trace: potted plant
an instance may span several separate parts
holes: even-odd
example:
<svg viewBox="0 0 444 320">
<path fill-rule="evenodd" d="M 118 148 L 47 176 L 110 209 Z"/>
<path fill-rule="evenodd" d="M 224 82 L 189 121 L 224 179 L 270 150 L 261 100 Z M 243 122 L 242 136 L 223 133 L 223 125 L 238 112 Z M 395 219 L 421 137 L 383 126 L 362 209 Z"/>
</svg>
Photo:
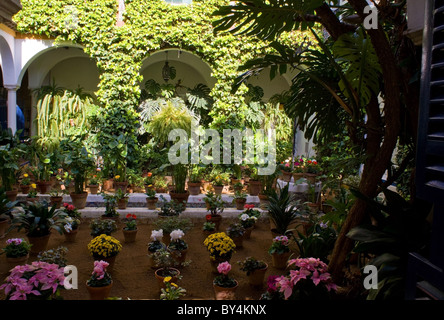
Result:
<svg viewBox="0 0 444 320">
<path fill-rule="evenodd" d="M 253 257 L 247 257 L 242 261 L 238 261 L 241 271 L 244 271 L 248 277 L 250 285 L 256 287 L 262 287 L 267 269 L 268 269 L 268 264 L 263 261 L 257 259 Z"/>
<path fill-rule="evenodd" d="M 236 222 L 237 223 L 231 223 L 228 227 L 226 231 L 227 235 L 232 239 L 235 244 L 237 248 L 241 248 L 243 246 L 243 242 L 245 230 L 242 226 L 241 224 Z"/>
<path fill-rule="evenodd" d="M 163 230 L 163 241 L 167 246 L 171 239 L 167 236 L 174 230 L 179 229 L 186 233 L 192 228 L 193 224 L 190 218 L 181 218 L 177 216 L 172 216 L 170 217 L 166 217 L 161 219 L 157 219 L 157 220 L 153 222 L 153 225 L 156 230 Z"/>
<path fill-rule="evenodd" d="M 64 288 L 64 268 L 41 261 L 35 261 L 31 264 L 19 265 L 12 269 L 10 275 L 6 278 L 6 282 L 0 286 L 0 290 L 5 290 L 6 300 L 48 300 L 60 298 L 60 289 Z"/>
<path fill-rule="evenodd" d="M 165 288 L 161 288 L 160 300 L 177 300 L 179 299 L 186 294 L 186 289 L 182 288 L 176 284 L 172 281 L 172 277 L 165 277 L 163 281 L 165 286 Z"/>
<path fill-rule="evenodd" d="M 180 203 L 174 200 L 168 201 L 161 195 L 160 197 L 162 200 L 159 213 L 158 212 L 159 217 L 164 217 L 179 216 L 185 209 L 186 208 L 185 203 Z"/>
<path fill-rule="evenodd" d="M 144 182 L 145 192 L 148 193 L 148 191 L 154 189 L 154 178 L 152 172 L 148 172 L 146 178 L 145 176 Z"/>
<path fill-rule="evenodd" d="M 116 258 L 118 254 L 122 249 L 122 245 L 121 245 L 120 241 L 113 237 L 105 234 L 101 234 L 90 241 L 87 247 L 91 256 L 96 260 L 103 260 L 109 263 L 108 270 L 112 273 Z"/>
<path fill-rule="evenodd" d="M 234 190 L 236 190 L 236 186 L 243 186 L 242 183 L 242 169 L 241 165 L 235 163 L 232 169 L 233 173 L 231 179 L 231 184 Z"/>
<path fill-rule="evenodd" d="M 126 243 L 135 242 L 136 236 L 138 230 L 137 225 L 137 216 L 134 214 L 127 214 L 123 221 L 125 225 L 123 229 L 124 238 Z"/>
<path fill-rule="evenodd" d="M 105 261 L 94 261 L 94 268 L 90 278 L 87 280 L 86 285 L 91 300 L 103 300 L 108 298 L 113 285 L 113 281 L 111 275 L 107 271 L 109 264 Z"/>
<path fill-rule="evenodd" d="M 261 212 L 259 210 L 255 209 L 255 205 L 253 204 L 246 204 L 245 206 L 244 204 L 244 209 L 243 213 L 244 213 L 251 217 L 256 217 L 254 218 L 259 219 L 261 216 Z"/>
<path fill-rule="evenodd" d="M 153 185 L 156 191 L 156 193 L 166 193 L 167 191 L 168 186 L 164 176 L 157 175 L 154 177 L 153 184 Z"/>
<path fill-rule="evenodd" d="M 170 233 L 170 243 L 168 244 L 168 248 L 172 254 L 176 262 L 179 266 L 183 264 L 185 262 L 186 256 L 188 249 L 188 245 L 185 240 L 182 239 L 185 234 L 182 230 L 178 229 L 174 230 Z"/>
<path fill-rule="evenodd" d="M 74 192 L 70 193 L 72 201 L 76 208 L 81 209 L 86 207 L 88 193 L 84 189 L 84 187 L 88 172 L 95 168 L 95 163 L 93 158 L 84 145 L 82 141 L 78 139 L 76 140 L 69 139 L 69 140 L 61 142 L 62 145 L 65 149 L 65 155 L 64 162 L 72 174 L 74 181 Z"/>
<path fill-rule="evenodd" d="M 199 195 L 201 191 L 202 181 L 202 175 L 201 168 L 197 165 L 195 165 L 191 168 L 188 183 L 187 181 L 188 190 L 190 193 L 190 195 Z"/>
<path fill-rule="evenodd" d="M 155 272 L 155 276 L 158 280 L 159 288 L 160 289 L 165 287 L 164 279 L 167 277 L 171 277 L 171 281 L 176 282 L 180 277 L 180 271 L 174 267 L 176 263 L 170 251 L 166 248 L 162 248 L 153 253 L 153 260 L 155 261 L 155 265 L 159 267 Z"/>
<path fill-rule="evenodd" d="M 269 198 L 268 212 L 267 213 L 271 223 L 273 225 L 271 229 L 272 233 L 276 234 L 285 235 L 290 226 L 296 219 L 300 214 L 299 207 L 298 209 L 299 202 L 294 195 L 290 194 L 288 184 L 279 190 L 281 192 L 277 192 L 274 190 L 270 193 Z"/>
<path fill-rule="evenodd" d="M 305 166 L 304 163 L 304 159 L 301 157 L 294 162 L 293 172 L 292 172 L 294 180 L 294 182 L 295 182 L 304 177 Z"/>
<path fill-rule="evenodd" d="M 272 244 L 267 252 L 272 256 L 273 266 L 278 269 L 285 269 L 288 260 L 291 254 L 291 252 L 289 246 L 289 238 L 286 236 L 281 235 L 283 236 L 278 236 L 274 238 L 273 239 Z"/>
<path fill-rule="evenodd" d="M 310 183 L 315 184 L 316 180 L 316 178 L 319 174 L 321 170 L 319 165 L 317 161 L 314 159 L 307 159 L 306 162 L 304 174 L 304 176 Z"/>
<path fill-rule="evenodd" d="M 264 210 L 268 209 L 269 201 L 268 199 L 269 195 L 273 193 L 274 189 L 275 180 L 277 171 L 276 170 L 274 174 L 264 175 L 260 175 L 258 176 L 260 181 L 261 181 L 261 190 L 259 194 L 258 195 L 260 202 L 260 207 Z"/>
<path fill-rule="evenodd" d="M 52 188 L 49 194 L 50 196 L 50 204 L 58 209 L 60 208 L 63 201 L 63 192 L 59 191 L 58 189 Z"/>
<path fill-rule="evenodd" d="M 228 183 L 228 178 L 226 173 L 218 173 L 220 174 L 216 174 L 212 179 L 212 188 L 214 189 L 214 193 L 217 195 L 221 195 L 223 191 L 224 186 Z"/>
<path fill-rule="evenodd" d="M 31 187 L 31 180 L 28 173 L 24 173 L 23 176 L 23 177 L 20 182 L 20 189 L 22 194 L 27 194 L 29 191 Z"/>
<path fill-rule="evenodd" d="M 244 186 L 243 185 L 241 182 L 235 182 L 237 183 L 233 184 L 233 189 L 235 192 L 238 191 L 242 191 Z"/>
<path fill-rule="evenodd" d="M 39 198 L 37 194 L 37 188 L 36 184 L 33 184 L 32 182 L 31 187 L 26 197 L 27 202 L 36 202 L 40 199 Z"/>
<path fill-rule="evenodd" d="M 210 260 L 213 270 L 213 272 L 217 272 L 217 267 L 219 263 L 226 261 L 230 261 L 236 247 L 235 243 L 233 241 L 227 234 L 223 232 L 215 233 L 209 235 L 204 241 L 204 245 L 207 249 L 210 255 Z"/>
<path fill-rule="evenodd" d="M 41 194 L 47 194 L 50 190 L 54 182 L 50 180 L 53 173 L 52 168 L 51 157 L 52 153 L 43 153 L 41 152 L 37 154 L 38 158 L 37 167 L 33 170 L 33 174 L 37 179 L 37 185 L 38 189 Z"/>
<path fill-rule="evenodd" d="M 151 268 L 156 269 L 160 267 L 156 265 L 156 264 L 154 260 L 154 255 L 153 254 L 157 251 L 161 249 L 166 249 L 166 244 L 162 243 L 163 235 L 163 230 L 161 229 L 159 230 L 153 230 L 151 233 L 151 240 L 148 244 L 148 257 L 150 258 L 150 262 Z"/>
<path fill-rule="evenodd" d="M 316 187 L 315 183 L 311 183 L 313 182 L 307 180 L 308 184 L 307 195 L 307 200 L 306 205 L 308 206 L 309 210 L 312 214 L 317 214 L 320 209 L 320 204 L 317 197 Z"/>
<path fill-rule="evenodd" d="M 249 239 L 252 231 L 257 220 L 257 217 L 253 215 L 251 216 L 246 213 L 242 213 L 238 215 L 239 223 L 244 229 L 245 230 L 244 234 L 244 238 L 247 239 Z"/>
<path fill-rule="evenodd" d="M 49 207 L 47 203 L 30 203 L 23 206 L 23 211 L 16 215 L 12 221 L 11 229 L 17 229 L 17 231 L 24 229 L 28 240 L 32 245 L 30 253 L 35 255 L 46 249 L 52 230 L 56 230 L 59 234 L 63 235 L 63 227 L 65 223 L 65 215 L 62 211 L 58 210 L 54 207 Z"/>
<path fill-rule="evenodd" d="M 103 219 L 109 219 L 114 220 L 117 224 L 119 217 L 120 214 L 116 211 L 117 199 L 114 194 L 113 196 L 112 194 L 107 194 L 102 192 L 101 195 L 104 201 L 105 205 L 105 213 L 100 217 Z"/>
<path fill-rule="evenodd" d="M 224 203 L 222 200 L 221 196 L 214 193 L 210 191 L 206 195 L 204 199 L 205 203 L 206 203 L 207 209 L 210 213 L 211 218 L 210 221 L 215 223 L 216 225 L 216 229 L 218 232 L 222 218 L 221 214 L 224 210 Z"/>
<path fill-rule="evenodd" d="M 45 263 L 51 264 L 55 264 L 59 266 L 60 267 L 64 267 L 68 264 L 66 256 L 67 256 L 68 250 L 65 246 L 60 246 L 54 249 L 51 249 L 40 252 L 37 257 L 38 261 L 47 262 Z"/>
<path fill-rule="evenodd" d="M 155 210 L 156 208 L 156 204 L 158 201 L 158 197 L 156 197 L 156 190 L 153 188 L 147 188 L 146 191 L 147 199 L 146 197 L 147 208 L 150 210 Z"/>
<path fill-rule="evenodd" d="M 239 210 L 243 210 L 247 199 L 247 194 L 241 191 L 235 191 L 234 196 L 234 201 L 236 205 L 236 209 Z"/>
<path fill-rule="evenodd" d="M 9 227 L 10 222 L 13 218 L 12 212 L 17 202 L 11 202 L 7 196 L 5 190 L 2 188 L 0 188 L 0 239 L 5 237 L 6 232 Z"/>
<path fill-rule="evenodd" d="M 18 265 L 22 265 L 27 263 L 31 246 L 29 243 L 22 238 L 12 238 L 7 240 L 6 241 L 6 247 L 2 249 L 6 256 L 6 260 L 9 265 L 8 271 Z"/>
<path fill-rule="evenodd" d="M 217 267 L 218 275 L 214 278 L 213 282 L 213 286 L 215 293 L 216 299 L 220 301 L 220 292 L 229 292 L 232 300 L 234 300 L 234 293 L 238 286 L 238 281 L 228 275 L 231 270 L 231 266 L 229 262 L 225 261 L 226 262 L 219 263 Z"/>
<path fill-rule="evenodd" d="M 206 215 L 206 219 L 210 219 L 210 220 L 206 220 L 203 225 L 202 229 L 205 236 L 207 236 L 215 232 L 216 230 L 215 223 L 211 221 L 211 215 Z"/>
<path fill-rule="evenodd" d="M 102 150 L 106 171 L 113 180 L 113 185 L 115 190 L 120 189 L 125 193 L 127 192 L 128 183 L 127 176 L 127 159 L 128 153 L 127 138 L 122 134 L 118 135 L 120 136 L 115 135 L 111 136 L 108 143 Z"/>
<path fill-rule="evenodd" d="M 117 230 L 117 226 L 115 221 L 110 219 L 93 219 L 90 224 L 91 233 L 90 231 L 90 233 L 92 237 L 96 237 L 102 234 L 109 235 L 110 235 Z"/>
<path fill-rule="evenodd" d="M 96 174 L 94 174 L 89 180 L 89 184 L 88 186 L 90 193 L 96 195 L 98 193 L 99 187 L 99 180 Z"/>
<path fill-rule="evenodd" d="M 117 202 L 117 207 L 122 210 L 126 209 L 129 198 L 129 194 L 122 191 L 122 189 L 117 189 L 115 193 L 115 197 Z"/>
<path fill-rule="evenodd" d="M 287 159 L 282 163 L 279 165 L 279 169 L 281 170 L 283 181 L 288 182 L 290 182 L 292 177 L 292 171 L 293 169 L 291 165 L 291 158 Z"/>
<path fill-rule="evenodd" d="M 337 286 L 328 272 L 328 265 L 318 259 L 313 258 L 309 258 L 303 258 L 293 259 L 288 261 L 288 269 L 291 271 L 286 275 L 270 279 L 269 288 L 271 288 L 267 294 L 263 295 L 263 299 L 266 300 L 270 299 L 287 300 L 314 301 L 312 300 L 325 301 L 331 299 L 331 293 L 337 290 Z M 295 274 L 302 275 L 305 277 L 296 277 Z"/>
<path fill-rule="evenodd" d="M 248 183 L 249 187 L 249 194 L 252 196 L 258 196 L 261 190 L 261 185 L 262 183 L 259 178 L 258 173 L 258 169 L 255 167 L 251 167 L 250 170 L 250 178 Z"/>
<path fill-rule="evenodd" d="M 16 174 L 19 169 L 19 161 L 20 157 L 24 152 L 22 145 L 20 141 L 18 133 L 13 134 L 10 128 L 6 130 L 2 130 L 2 136 L 0 140 L 0 174 L 2 182 L 2 187 L 4 188 L 7 195 L 11 201 L 15 201 L 19 190 L 14 189 L 14 185 L 16 181 Z"/>
<path fill-rule="evenodd" d="M 173 166 L 173 179 L 174 189 L 170 191 L 170 195 L 172 200 L 178 202 L 179 204 L 188 203 L 189 191 L 185 189 L 186 182 L 188 174 L 188 166 L 179 163 Z"/>
</svg>

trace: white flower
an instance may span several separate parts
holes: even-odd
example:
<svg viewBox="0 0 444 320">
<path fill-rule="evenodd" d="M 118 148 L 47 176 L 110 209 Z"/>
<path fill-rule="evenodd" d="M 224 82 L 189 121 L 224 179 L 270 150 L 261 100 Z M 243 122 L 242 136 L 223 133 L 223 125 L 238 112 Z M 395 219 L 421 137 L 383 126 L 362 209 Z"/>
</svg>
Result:
<svg viewBox="0 0 444 320">
<path fill-rule="evenodd" d="M 151 234 L 151 238 L 154 242 L 155 241 L 161 240 L 161 239 L 163 236 L 163 230 L 161 229 L 159 230 L 153 230 Z"/>
<path fill-rule="evenodd" d="M 250 218 L 248 214 L 242 214 L 240 217 L 240 218 L 242 221 L 246 221 Z"/>
<path fill-rule="evenodd" d="M 170 234 L 171 240 L 174 241 L 180 239 L 184 236 L 184 232 L 182 230 L 178 229 L 177 230 L 173 230 Z"/>
</svg>

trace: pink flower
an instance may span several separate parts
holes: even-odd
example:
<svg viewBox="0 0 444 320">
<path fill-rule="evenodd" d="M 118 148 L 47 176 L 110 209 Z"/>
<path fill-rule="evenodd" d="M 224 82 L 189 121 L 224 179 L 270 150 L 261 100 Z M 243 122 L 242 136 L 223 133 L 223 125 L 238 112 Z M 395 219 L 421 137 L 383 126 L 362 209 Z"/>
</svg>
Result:
<svg viewBox="0 0 444 320">
<path fill-rule="evenodd" d="M 284 297 L 286 301 L 291 295 L 293 291 L 293 285 L 291 281 L 286 277 L 284 276 L 282 276 L 276 279 L 277 283 L 277 287 L 279 288 L 279 291 L 284 293 Z"/>
<path fill-rule="evenodd" d="M 276 291 L 277 289 L 277 279 L 280 277 L 276 275 L 270 275 L 267 280 L 267 291 L 271 293 Z"/>
<path fill-rule="evenodd" d="M 225 261 L 225 262 L 220 263 L 217 268 L 218 272 L 222 274 L 227 275 L 231 270 L 231 264 L 230 266 L 229 262 Z"/>
<path fill-rule="evenodd" d="M 94 261 L 94 268 L 92 274 L 92 275 L 96 275 L 99 280 L 104 278 L 106 271 L 106 269 L 109 265 L 110 264 L 105 261 L 101 260 L 99 261 Z"/>
</svg>

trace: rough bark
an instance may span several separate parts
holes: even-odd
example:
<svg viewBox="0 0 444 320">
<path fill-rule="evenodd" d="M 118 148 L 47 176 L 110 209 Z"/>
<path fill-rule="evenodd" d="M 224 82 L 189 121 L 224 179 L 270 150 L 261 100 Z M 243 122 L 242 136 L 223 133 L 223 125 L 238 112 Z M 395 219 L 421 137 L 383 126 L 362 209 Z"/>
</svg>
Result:
<svg viewBox="0 0 444 320">
<path fill-rule="evenodd" d="M 384 86 L 384 132 L 383 141 L 379 148 L 375 148 L 377 136 L 368 136 L 367 141 L 367 149 L 366 151 L 369 156 L 365 164 L 359 187 L 360 192 L 370 198 L 375 197 L 378 186 L 385 171 L 389 164 L 398 139 L 400 127 L 400 104 L 399 71 L 397 68 L 396 60 L 391 48 L 390 44 L 381 26 L 379 28 L 367 30 L 381 66 Z M 366 212 L 367 206 L 365 202 L 361 200 L 357 200 L 346 219 L 336 242 L 329 265 L 329 269 L 333 278 L 337 283 L 341 283 L 343 278 L 343 268 L 345 264 L 347 256 L 353 248 L 354 242 L 345 235 L 352 229 L 361 223 L 367 215 Z M 363 0 L 349 0 L 349 4 L 353 7 L 361 18 L 365 18 L 363 11 L 368 4 Z M 376 153 L 368 148 L 375 149 Z"/>
</svg>

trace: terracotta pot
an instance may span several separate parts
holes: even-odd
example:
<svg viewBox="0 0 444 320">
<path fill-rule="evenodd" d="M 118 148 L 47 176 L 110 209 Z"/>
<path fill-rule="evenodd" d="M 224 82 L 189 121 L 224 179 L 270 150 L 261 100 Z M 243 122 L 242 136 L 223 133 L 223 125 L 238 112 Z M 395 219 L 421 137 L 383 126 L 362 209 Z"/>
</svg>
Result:
<svg viewBox="0 0 444 320">
<path fill-rule="evenodd" d="M 233 287 L 228 287 L 230 288 L 225 287 L 221 287 L 213 283 L 213 287 L 215 294 L 216 300 L 235 300 L 235 293 L 237 289 L 238 285 L 238 281 L 236 280 L 235 279 L 236 285 Z"/>
<path fill-rule="evenodd" d="M 22 194 L 28 194 L 30 190 L 31 186 L 29 185 L 20 185 L 20 189 Z"/>
<path fill-rule="evenodd" d="M 113 285 L 113 281 L 111 281 L 111 282 L 108 286 L 98 287 L 93 287 L 89 286 L 86 282 L 86 285 L 88 292 L 90 296 L 90 300 L 104 300 L 109 297 Z"/>
<path fill-rule="evenodd" d="M 215 230 L 218 231 L 219 231 L 220 225 L 222 220 L 222 216 L 218 214 L 216 215 L 211 215 L 211 218 L 209 220 L 210 222 L 215 223 Z"/>
<path fill-rule="evenodd" d="M 292 177 L 292 172 L 282 171 L 281 171 L 282 173 L 282 177 L 283 181 L 288 182 L 290 182 Z"/>
<path fill-rule="evenodd" d="M 307 203 L 307 204 L 309 208 L 312 213 L 316 213 L 318 212 L 320 208 L 320 204 L 316 203 Z"/>
<path fill-rule="evenodd" d="M 186 250 L 171 250 L 171 254 L 173 258 L 178 265 L 180 265 L 185 262 L 188 249 L 184 249 Z"/>
<path fill-rule="evenodd" d="M 185 202 L 186 204 L 188 201 L 189 195 L 190 195 L 189 191 L 187 191 L 184 193 L 177 193 L 173 191 L 170 191 L 170 196 L 173 201 L 177 201 L 176 202 L 181 204 Z"/>
<path fill-rule="evenodd" d="M 316 177 L 319 175 L 310 173 L 304 173 L 304 178 L 306 178 L 310 183 L 314 184 L 316 181 Z"/>
<path fill-rule="evenodd" d="M 259 194 L 258 196 L 260 201 L 260 208 L 264 210 L 267 210 L 269 202 L 268 200 L 268 196 L 263 194 Z"/>
<path fill-rule="evenodd" d="M 114 188 L 117 192 L 118 189 L 122 190 L 123 193 L 126 193 L 127 192 L 128 182 L 126 181 L 120 182 L 114 181 Z"/>
<path fill-rule="evenodd" d="M 272 255 L 272 259 L 273 267 L 277 269 L 285 269 L 287 266 L 287 262 L 291 254 L 291 252 L 288 252 L 280 254 L 274 253 Z"/>
<path fill-rule="evenodd" d="M 238 248 L 242 248 L 243 246 L 244 235 L 236 237 L 231 237 L 231 238 L 236 246 L 236 250 Z"/>
<path fill-rule="evenodd" d="M 165 188 L 156 188 L 156 193 L 166 193 L 167 191 L 167 189 Z"/>
<path fill-rule="evenodd" d="M 249 194 L 252 196 L 258 196 L 261 190 L 261 181 L 250 180 L 249 183 Z"/>
<path fill-rule="evenodd" d="M 114 180 L 112 179 L 108 179 L 104 181 L 103 182 L 102 187 L 103 191 L 109 191 L 113 188 L 114 182 Z"/>
<path fill-rule="evenodd" d="M 147 198 L 146 197 L 147 208 L 150 210 L 154 210 L 156 209 L 156 205 L 158 201 L 158 198 L 157 197 L 153 199 Z"/>
<path fill-rule="evenodd" d="M 99 187 L 99 185 L 89 185 L 88 187 L 91 194 L 95 194 L 94 195 L 98 193 Z"/>
<path fill-rule="evenodd" d="M 5 236 L 6 231 L 9 227 L 9 224 L 10 220 L 8 219 L 2 219 L 4 220 L 0 220 L 0 239 L 4 238 Z"/>
<path fill-rule="evenodd" d="M 65 241 L 68 242 L 75 242 L 77 234 L 78 234 L 78 229 L 75 229 L 70 232 L 66 232 L 64 233 L 65 237 Z"/>
<path fill-rule="evenodd" d="M 72 192 L 70 195 L 72 202 L 73 205 L 78 209 L 84 209 L 86 206 L 88 194 L 89 193 L 85 192 L 79 194 Z"/>
<path fill-rule="evenodd" d="M 12 202 L 16 201 L 18 192 L 17 190 L 8 190 L 10 191 L 5 191 L 5 193 L 8 199 Z"/>
<path fill-rule="evenodd" d="M 135 242 L 137 233 L 137 228 L 134 230 L 127 230 L 123 229 L 122 228 L 123 232 L 125 243 L 130 243 Z"/>
<path fill-rule="evenodd" d="M 250 227 L 245 229 L 244 236 L 243 234 L 244 238 L 245 239 L 250 239 L 252 230 L 254 229 L 254 226 L 252 226 Z"/>
<path fill-rule="evenodd" d="M 239 210 L 244 210 L 244 206 L 246 202 L 247 199 L 245 198 L 237 198 L 236 200 L 235 198 L 236 205 L 236 209 Z"/>
<path fill-rule="evenodd" d="M 162 288 L 166 288 L 164 281 L 165 276 L 162 275 L 164 268 L 160 268 L 155 271 L 155 276 L 158 281 L 159 289 L 159 290 Z M 180 272 L 178 269 L 174 268 L 169 268 L 172 269 L 175 274 L 172 278 L 170 282 L 177 283 L 178 277 L 180 276 Z"/>
<path fill-rule="evenodd" d="M 49 234 L 45 236 L 36 237 L 32 237 L 28 235 L 27 234 L 28 241 L 32 246 L 31 245 L 30 254 L 33 255 L 38 255 L 39 252 L 44 251 L 48 248 L 47 247 L 51 234 Z"/>
<path fill-rule="evenodd" d="M 128 200 L 130 198 L 126 197 L 122 198 L 124 199 L 120 199 L 117 201 L 117 205 L 118 209 L 119 209 L 123 210 L 127 208 Z"/>
<path fill-rule="evenodd" d="M 220 186 L 212 185 L 213 190 L 214 188 L 214 193 L 217 195 L 221 195 L 223 191 L 224 186 Z"/>
<path fill-rule="evenodd" d="M 6 257 L 6 260 L 8 264 L 8 269 L 9 271 L 18 265 L 26 265 L 29 258 L 29 252 L 27 255 L 19 257 Z"/>
<path fill-rule="evenodd" d="M 53 182 L 51 181 L 37 181 L 37 190 L 42 194 L 49 194 L 49 190 L 50 191 L 53 184 Z"/>
<path fill-rule="evenodd" d="M 219 273 L 217 269 L 218 265 L 223 262 L 227 261 L 228 263 L 231 259 L 232 258 L 227 259 L 217 258 L 213 260 L 210 256 L 210 262 L 212 273 L 217 274 Z"/>
<path fill-rule="evenodd" d="M 293 173 L 293 178 L 295 182 L 300 179 L 304 177 L 304 173 Z"/>
<path fill-rule="evenodd" d="M 198 183 L 189 182 L 187 183 L 188 187 L 188 191 L 190 192 L 190 195 L 198 195 L 200 194 L 201 186 L 202 185 L 199 181 Z"/>
<path fill-rule="evenodd" d="M 60 208 L 63 201 L 63 197 L 61 196 L 55 196 L 50 197 L 50 204 L 51 206 L 55 206 L 57 210 L 58 209 Z"/>
<path fill-rule="evenodd" d="M 262 269 L 257 269 L 252 271 L 248 276 L 249 284 L 254 287 L 262 287 L 264 282 L 265 275 L 268 268 L 268 264 L 266 264 L 266 267 Z"/>
<path fill-rule="evenodd" d="M 95 261 L 99 261 L 101 260 L 105 261 L 109 264 L 107 268 L 106 269 L 108 273 L 112 273 L 114 269 L 116 259 L 117 255 L 116 253 L 116 255 L 109 257 L 95 256 L 93 257 Z"/>
</svg>

